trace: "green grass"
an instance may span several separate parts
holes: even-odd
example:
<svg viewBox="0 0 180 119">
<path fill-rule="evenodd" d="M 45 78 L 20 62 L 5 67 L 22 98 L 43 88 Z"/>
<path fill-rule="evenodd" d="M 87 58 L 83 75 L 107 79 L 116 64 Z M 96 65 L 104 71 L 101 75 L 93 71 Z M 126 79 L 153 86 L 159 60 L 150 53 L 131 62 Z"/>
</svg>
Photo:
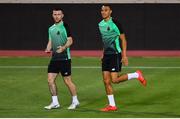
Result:
<svg viewBox="0 0 180 119">
<path fill-rule="evenodd" d="M 125 82 L 115 85 L 113 85 L 116 102 L 119 110 L 115 112 L 110 112 L 106 113 L 98 111 L 98 110 L 106 105 L 107 101 L 105 93 L 104 86 L 102 81 L 101 70 L 100 68 L 86 69 L 72 68 L 72 76 L 74 81 L 77 86 L 79 99 L 82 105 L 76 110 L 70 111 L 66 109 L 69 105 L 71 101 L 71 98 L 67 88 L 65 86 L 61 77 L 60 76 L 57 80 L 59 99 L 62 107 L 60 109 L 52 110 L 44 110 L 43 107 L 50 103 L 51 96 L 50 96 L 47 84 L 47 68 L 4 68 L 0 67 L 0 117 L 56 117 L 60 118 L 65 117 L 84 117 L 82 118 L 91 117 L 100 117 L 104 118 L 121 117 L 128 118 L 135 117 L 180 117 L 180 68 L 176 69 L 175 68 L 167 69 L 142 69 L 148 81 L 147 87 L 145 88 L 139 84 L 138 80 L 133 80 Z M 140 66 L 147 67 L 145 66 L 162 67 L 180 67 L 180 58 L 147 58 L 140 57 L 136 58 L 129 58 L 129 66 Z M 36 57 L 30 57 L 32 58 L 24 57 L 15 58 L 11 57 L 0 57 L 0 66 L 47 66 L 50 58 Z M 73 58 L 72 66 L 100 66 L 100 62 L 98 58 L 87 58 Z M 123 73 L 128 72 L 132 72 L 136 70 L 132 68 L 123 68 Z"/>
</svg>

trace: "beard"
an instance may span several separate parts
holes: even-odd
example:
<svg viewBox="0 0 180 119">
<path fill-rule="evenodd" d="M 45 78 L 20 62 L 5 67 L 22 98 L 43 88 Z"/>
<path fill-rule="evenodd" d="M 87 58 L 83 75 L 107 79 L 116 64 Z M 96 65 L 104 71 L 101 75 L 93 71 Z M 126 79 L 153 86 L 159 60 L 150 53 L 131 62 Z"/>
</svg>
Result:
<svg viewBox="0 0 180 119">
<path fill-rule="evenodd" d="M 56 19 L 54 20 L 56 24 L 57 23 L 58 23 L 62 21 L 62 19 L 58 19 L 57 21 Z"/>
</svg>

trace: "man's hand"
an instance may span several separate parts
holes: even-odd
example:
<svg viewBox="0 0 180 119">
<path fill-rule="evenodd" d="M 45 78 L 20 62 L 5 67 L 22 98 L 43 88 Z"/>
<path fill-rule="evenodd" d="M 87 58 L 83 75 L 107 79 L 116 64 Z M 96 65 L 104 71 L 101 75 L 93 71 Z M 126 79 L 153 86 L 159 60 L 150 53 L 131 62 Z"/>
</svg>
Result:
<svg viewBox="0 0 180 119">
<path fill-rule="evenodd" d="M 122 58 L 122 62 L 124 66 L 128 66 L 128 57 L 124 56 Z"/>
<path fill-rule="evenodd" d="M 45 53 L 51 53 L 51 50 L 47 49 L 45 49 Z"/>
<path fill-rule="evenodd" d="M 52 45 L 51 40 L 49 40 L 47 46 L 45 50 L 45 53 L 51 53 L 51 51 Z"/>
<path fill-rule="evenodd" d="M 121 45 L 122 49 L 122 61 L 120 62 L 122 62 L 124 66 L 128 66 L 128 59 L 126 53 L 127 47 L 127 43 L 126 38 L 124 33 L 120 35 L 120 39 L 122 43 L 121 42 L 122 46 Z"/>
<path fill-rule="evenodd" d="M 58 46 L 57 48 L 59 49 L 55 51 L 58 53 L 61 53 L 67 48 L 64 46 Z"/>
</svg>

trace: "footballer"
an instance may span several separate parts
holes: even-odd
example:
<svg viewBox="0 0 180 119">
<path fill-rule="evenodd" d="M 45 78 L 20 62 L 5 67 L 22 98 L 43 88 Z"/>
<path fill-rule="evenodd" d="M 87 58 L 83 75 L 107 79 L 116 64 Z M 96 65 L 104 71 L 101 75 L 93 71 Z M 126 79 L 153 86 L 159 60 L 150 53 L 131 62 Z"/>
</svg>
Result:
<svg viewBox="0 0 180 119">
<path fill-rule="evenodd" d="M 146 81 L 141 71 L 139 70 L 133 73 L 129 73 L 121 75 L 120 75 L 117 73 L 121 71 L 122 63 L 126 66 L 128 65 L 128 59 L 126 51 L 127 49 L 127 43 L 126 39 L 125 34 L 121 25 L 117 20 L 111 17 L 112 11 L 110 5 L 103 5 L 101 8 L 101 13 L 103 20 L 98 24 L 101 37 L 103 44 L 103 49 L 102 66 L 102 70 L 103 80 L 105 87 L 106 92 L 109 104 L 104 108 L 101 109 L 101 111 L 106 111 L 104 112 L 111 111 L 115 111 L 118 109 L 115 103 L 113 92 L 113 88 L 112 87 L 111 82 L 117 84 L 121 82 L 130 80 L 135 79 L 139 80 L 142 85 L 146 86 Z"/>
<path fill-rule="evenodd" d="M 58 9 L 54 9 L 52 15 L 53 18 L 55 23 L 49 28 L 49 40 L 45 52 L 48 53 L 52 51 L 52 57 L 50 62 L 48 66 L 48 83 L 50 92 L 52 96 L 52 101 L 50 105 L 43 107 L 46 109 L 55 109 L 60 107 L 60 104 L 58 98 L 57 91 L 57 87 L 55 81 L 60 72 L 62 76 L 66 85 L 68 88 L 72 97 L 72 102 L 68 109 L 76 109 L 76 107 L 80 104 L 77 97 L 76 87 L 74 83 L 72 82 L 71 73 L 71 65 L 70 46 L 72 45 L 73 41 L 70 31 L 68 26 L 63 20 L 64 15 L 62 10 Z"/>
</svg>

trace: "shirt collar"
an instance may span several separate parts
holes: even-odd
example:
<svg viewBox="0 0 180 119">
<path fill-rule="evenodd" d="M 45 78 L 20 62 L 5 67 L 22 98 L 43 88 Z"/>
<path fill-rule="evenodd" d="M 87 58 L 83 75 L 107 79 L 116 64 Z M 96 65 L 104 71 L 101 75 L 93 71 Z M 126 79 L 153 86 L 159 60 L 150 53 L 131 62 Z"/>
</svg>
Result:
<svg viewBox="0 0 180 119">
<path fill-rule="evenodd" d="M 56 24 L 55 22 L 55 26 L 58 26 L 63 24 L 63 21 L 60 21 L 60 22 Z"/>
<path fill-rule="evenodd" d="M 112 17 L 109 17 L 111 18 L 107 21 L 103 20 L 106 24 L 107 23 L 111 21 L 112 19 Z"/>
</svg>

